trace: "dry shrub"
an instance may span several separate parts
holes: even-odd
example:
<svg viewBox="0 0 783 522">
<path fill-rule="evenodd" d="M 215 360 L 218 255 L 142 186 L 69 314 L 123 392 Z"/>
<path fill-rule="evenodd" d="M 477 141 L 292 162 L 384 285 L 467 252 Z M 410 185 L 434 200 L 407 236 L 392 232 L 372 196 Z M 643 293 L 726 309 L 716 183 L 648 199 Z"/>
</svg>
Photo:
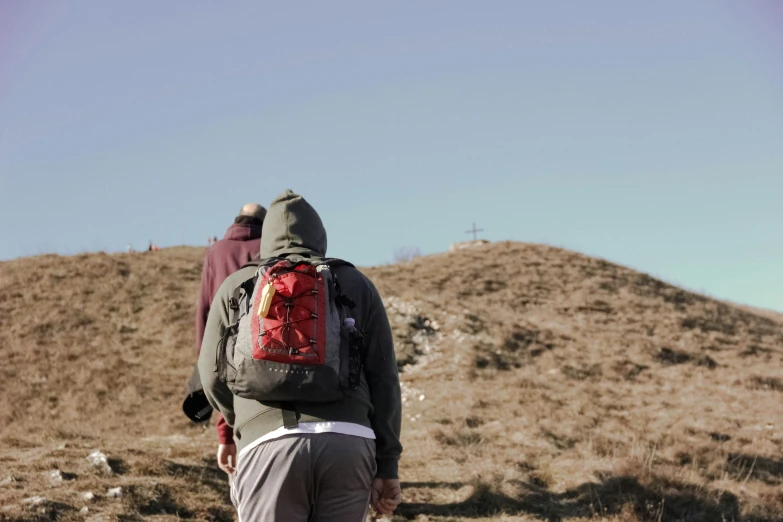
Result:
<svg viewBox="0 0 783 522">
<path fill-rule="evenodd" d="M 751 380 L 751 388 L 756 389 L 767 390 L 771 390 L 779 392 L 783 392 L 783 380 L 777 377 L 768 377 L 754 376 Z"/>
</svg>

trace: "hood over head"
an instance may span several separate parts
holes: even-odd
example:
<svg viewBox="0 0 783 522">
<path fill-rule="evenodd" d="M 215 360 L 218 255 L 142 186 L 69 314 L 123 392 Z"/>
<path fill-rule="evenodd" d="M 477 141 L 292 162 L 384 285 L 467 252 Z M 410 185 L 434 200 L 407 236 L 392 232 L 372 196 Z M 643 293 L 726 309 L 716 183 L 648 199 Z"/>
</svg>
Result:
<svg viewBox="0 0 783 522">
<path fill-rule="evenodd" d="M 304 257 L 319 258 L 325 257 L 327 246 L 327 234 L 320 217 L 314 209 L 303 197 L 288 189 L 272 201 L 268 209 L 262 231 L 260 253 L 262 259 L 277 257 L 283 257 L 296 254 Z"/>
</svg>

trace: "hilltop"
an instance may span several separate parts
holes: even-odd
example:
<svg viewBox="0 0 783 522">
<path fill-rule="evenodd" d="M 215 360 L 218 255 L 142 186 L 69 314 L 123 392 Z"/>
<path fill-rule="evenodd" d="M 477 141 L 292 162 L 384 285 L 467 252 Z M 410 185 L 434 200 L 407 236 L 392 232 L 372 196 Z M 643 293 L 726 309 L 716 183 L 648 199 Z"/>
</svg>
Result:
<svg viewBox="0 0 783 522">
<path fill-rule="evenodd" d="M 507 242 L 419 258 L 400 264 L 364 269 L 383 295 L 394 331 L 404 395 L 404 501 L 395 520 L 448 520 L 773 521 L 783 519 L 783 320 L 780 315 L 736 306 L 695 294 L 610 262 L 543 245 Z M 182 247 L 151 253 L 29 257 L 0 263 L 0 397 L 0 520 L 229 520 L 233 520 L 223 474 L 214 466 L 215 433 L 190 424 L 180 412 L 183 387 L 195 361 L 193 323 L 203 249 Z M 84 457 L 97 448 L 107 454 L 112 473 L 99 474 Z M 107 498 L 108 488 L 123 487 L 121 499 Z M 47 498 L 38 505 L 22 503 L 35 496 Z M 95 500 L 83 500 L 81 493 L 94 491 Z"/>
</svg>

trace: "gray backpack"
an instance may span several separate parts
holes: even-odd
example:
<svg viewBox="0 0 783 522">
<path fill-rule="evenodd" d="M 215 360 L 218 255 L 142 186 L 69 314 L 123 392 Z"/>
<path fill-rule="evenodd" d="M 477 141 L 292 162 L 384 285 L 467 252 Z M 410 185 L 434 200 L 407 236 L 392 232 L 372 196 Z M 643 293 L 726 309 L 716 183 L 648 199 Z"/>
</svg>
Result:
<svg viewBox="0 0 783 522">
<path fill-rule="evenodd" d="M 241 284 L 230 299 L 230 323 L 218 347 L 216 369 L 218 376 L 236 396 L 266 402 L 325 402 L 340 399 L 350 390 L 359 388 L 363 337 L 350 313 L 355 304 L 342 293 L 333 267 L 352 264 L 336 259 L 294 263 L 286 259 L 273 259 L 260 264 L 255 276 Z"/>
</svg>

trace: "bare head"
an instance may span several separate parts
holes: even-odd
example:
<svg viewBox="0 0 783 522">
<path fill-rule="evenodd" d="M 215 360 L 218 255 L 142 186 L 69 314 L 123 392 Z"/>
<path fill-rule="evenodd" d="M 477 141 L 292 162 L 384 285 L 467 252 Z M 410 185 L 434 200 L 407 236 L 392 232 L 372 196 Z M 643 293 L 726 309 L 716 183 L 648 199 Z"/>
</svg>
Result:
<svg viewBox="0 0 783 522">
<path fill-rule="evenodd" d="M 239 214 L 239 217 L 245 217 L 254 218 L 260 221 L 263 221 L 267 213 L 266 209 L 262 206 L 256 203 L 246 203 L 242 208 Z"/>
</svg>

